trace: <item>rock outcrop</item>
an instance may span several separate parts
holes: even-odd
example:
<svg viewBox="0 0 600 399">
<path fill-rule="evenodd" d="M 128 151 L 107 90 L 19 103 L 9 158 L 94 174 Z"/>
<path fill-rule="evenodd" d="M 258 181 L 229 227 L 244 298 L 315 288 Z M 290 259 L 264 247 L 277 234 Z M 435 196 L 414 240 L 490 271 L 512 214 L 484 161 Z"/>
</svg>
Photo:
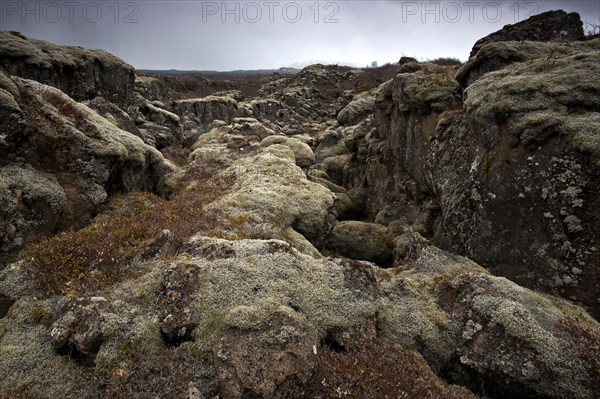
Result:
<svg viewBox="0 0 600 399">
<path fill-rule="evenodd" d="M 550 11 L 535 15 L 524 21 L 511 25 L 506 25 L 502 29 L 487 36 L 477 41 L 471 50 L 470 57 L 475 56 L 481 48 L 490 43 L 496 42 L 525 41 L 548 42 L 553 41 L 564 42 L 580 40 L 584 38 L 583 24 L 578 13 L 567 13 L 561 10 L 556 11 Z"/>
<path fill-rule="evenodd" d="M 83 104 L 76 102 L 58 89 L 38 82 L 0 73 L 2 80 L 0 112 L 3 116 L 0 122 L 0 147 L 3 155 L 0 163 L 1 219 L 0 234 L 2 245 L 2 257 L 13 254 L 26 243 L 71 227 L 80 227 L 89 222 L 114 193 L 140 190 L 157 191 L 160 177 L 175 169 L 157 150 L 144 144 L 139 138 L 118 128 Z"/>
<path fill-rule="evenodd" d="M 577 351 L 584 337 L 569 330 L 576 325 L 584 331 L 595 324 L 581 309 L 522 288 L 503 278 L 494 277 L 472 262 L 425 244 L 415 244 L 413 261 L 396 269 L 380 270 L 372 264 L 314 257 L 303 253 L 278 240 L 227 240 L 196 236 L 174 260 L 143 264 L 143 276 L 112 287 L 110 298 L 87 295 L 72 299 L 55 297 L 42 300 L 24 292 L 15 292 L 19 266 L 15 265 L 5 273 L 0 289 L 18 299 L 2 321 L 0 369 L 3 376 L 0 389 L 23 387 L 31 394 L 60 392 L 65 397 L 96 395 L 94 389 L 108 389 L 87 378 L 90 369 L 64 359 L 69 354 L 106 372 L 107 384 L 122 383 L 124 392 L 149 375 L 130 359 L 145 355 L 144 362 L 163 370 L 163 378 L 173 377 L 177 369 L 192 364 L 163 365 L 171 349 L 162 345 L 160 321 L 184 317 L 180 322 L 184 331 L 179 340 L 167 341 L 212 364 L 206 372 L 216 377 L 216 386 L 191 373 L 180 383 L 179 392 L 186 392 L 190 384 L 206 397 L 239 398 L 251 392 L 261 397 L 297 397 L 304 391 L 318 365 L 319 354 L 328 349 L 321 341 L 330 332 L 376 321 L 378 333 L 411 350 L 419 350 L 434 369 L 440 370 L 450 380 L 478 390 L 483 379 L 485 393 L 495 397 L 518 396 L 591 398 L 595 396 L 593 362 Z M 136 393 L 152 395 L 153 385 L 138 385 Z M 54 348 L 67 348 L 56 353 Z"/>
<path fill-rule="evenodd" d="M 129 101 L 134 92 L 134 68 L 113 55 L 102 50 L 90 50 L 72 46 L 60 46 L 44 41 L 27 38 L 15 32 L 1 31 L 0 36 L 0 65 L 8 75 L 15 75 L 22 78 L 35 80 L 41 83 L 55 87 L 59 89 L 77 101 L 88 100 L 99 96 L 119 105 L 126 105 Z"/>
<path fill-rule="evenodd" d="M 598 260 L 598 238 L 593 227 L 597 222 L 596 182 L 598 178 L 598 84 L 600 73 L 594 60 L 599 54 L 599 40 L 569 44 L 495 43 L 485 46 L 458 74 L 463 77 L 467 69 L 476 70 L 483 52 L 484 59 L 503 58 L 502 54 L 508 50 L 513 54 L 530 54 L 519 61 L 482 74 L 465 88 L 463 102 L 457 96 L 459 86 L 444 69 L 422 66 L 414 72 L 402 73 L 379 89 L 375 115 L 376 136 L 363 144 L 371 162 L 365 165 L 358 156 L 352 162 L 345 183 L 364 182 L 372 196 L 367 206 L 373 218 L 389 204 L 400 212 L 395 216 L 418 221 L 438 245 L 470 257 L 493 271 L 526 286 L 561 292 L 565 297 L 579 301 L 597 312 L 598 274 L 594 267 Z M 478 72 L 492 69 L 489 64 Z M 527 52 L 534 46 L 537 52 Z M 436 89 L 425 89 L 429 84 Z"/>
<path fill-rule="evenodd" d="M 237 112 L 237 102 L 234 98 L 227 96 L 220 97 L 214 96 L 210 96 L 198 99 L 190 99 L 180 100 L 176 102 L 175 106 L 177 113 L 183 115 L 187 114 L 195 117 L 203 130 L 200 132 L 205 132 L 212 124 L 214 120 L 219 120 L 231 123 Z"/>
</svg>

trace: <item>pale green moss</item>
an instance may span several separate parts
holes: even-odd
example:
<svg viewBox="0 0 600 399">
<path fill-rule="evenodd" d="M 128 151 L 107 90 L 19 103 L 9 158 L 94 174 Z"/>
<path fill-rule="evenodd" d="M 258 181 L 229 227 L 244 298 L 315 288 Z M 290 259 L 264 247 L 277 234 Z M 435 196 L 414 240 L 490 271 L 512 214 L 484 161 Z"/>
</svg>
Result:
<svg viewBox="0 0 600 399">
<path fill-rule="evenodd" d="M 313 151 L 308 145 L 297 139 L 284 136 L 272 135 L 263 139 L 260 144 L 261 147 L 268 147 L 275 144 L 281 144 L 291 149 L 294 154 L 296 164 L 300 167 L 307 168 L 315 163 L 315 157 Z"/>
</svg>

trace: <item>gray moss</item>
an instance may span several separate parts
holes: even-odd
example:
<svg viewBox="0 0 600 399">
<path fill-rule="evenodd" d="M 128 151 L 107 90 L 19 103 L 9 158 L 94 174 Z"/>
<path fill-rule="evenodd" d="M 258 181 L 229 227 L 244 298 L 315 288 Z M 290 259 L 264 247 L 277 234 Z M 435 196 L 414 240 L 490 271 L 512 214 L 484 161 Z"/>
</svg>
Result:
<svg viewBox="0 0 600 399">
<path fill-rule="evenodd" d="M 0 70 L 0 89 L 2 89 L 6 91 L 15 98 L 19 98 L 19 91 L 17 87 L 13 81 L 4 72 Z"/>
<path fill-rule="evenodd" d="M 394 269 L 379 269 L 365 262 L 351 264 L 346 261 L 316 257 L 297 251 L 288 242 L 275 240 L 225 240 L 198 235 L 189 241 L 178 257 L 165 260 L 153 260 L 137 266 L 146 273 L 116 285 L 104 299 L 82 298 L 55 298 L 43 301 L 11 289 L 17 301 L 0 323 L 0 371 L 5 377 L 0 382 L 0 392 L 27 384 L 35 392 L 54 393 L 62 389 L 65 397 L 74 397 L 90 391 L 90 371 L 53 351 L 48 320 L 73 307 L 96 309 L 96 325 L 102 333 L 102 342 L 95 361 L 98 368 L 118 367 L 122 358 L 119 348 L 125 343 L 143 342 L 151 348 L 161 348 L 160 323 L 169 313 L 185 315 L 194 328 L 186 350 L 201 353 L 210 352 L 227 331 L 257 331 L 275 315 L 286 315 L 315 343 L 331 330 L 340 331 L 364 324 L 376 317 L 379 333 L 406 349 L 420 351 L 433 368 L 444 368 L 459 358 L 490 381 L 500 385 L 506 376 L 549 397 L 591 398 L 590 377 L 582 361 L 572 352 L 573 337 L 566 332 L 560 321 L 567 316 L 586 313 L 559 300 L 534 293 L 502 278 L 494 277 L 471 261 L 442 251 L 423 242 L 416 243 L 415 260 Z M 286 329 L 274 331 L 269 340 L 275 344 L 288 338 Z M 18 280 L 4 276 L 0 280 L 0 290 Z M 177 269 L 184 271 L 184 280 L 171 279 Z M 176 300 L 176 308 L 165 307 L 166 297 Z M 5 272 L 11 275 L 20 274 L 20 268 L 16 265 Z M 598 326 L 589 316 L 586 323 Z"/>
<path fill-rule="evenodd" d="M 0 168 L 0 190 L 4 191 L 9 190 L 20 190 L 22 193 L 22 199 L 31 205 L 36 201 L 40 200 L 48 204 L 53 212 L 58 213 L 64 211 L 67 203 L 67 197 L 63 189 L 53 175 L 47 174 L 36 170 L 29 166 L 22 167 L 15 165 Z"/>
</svg>

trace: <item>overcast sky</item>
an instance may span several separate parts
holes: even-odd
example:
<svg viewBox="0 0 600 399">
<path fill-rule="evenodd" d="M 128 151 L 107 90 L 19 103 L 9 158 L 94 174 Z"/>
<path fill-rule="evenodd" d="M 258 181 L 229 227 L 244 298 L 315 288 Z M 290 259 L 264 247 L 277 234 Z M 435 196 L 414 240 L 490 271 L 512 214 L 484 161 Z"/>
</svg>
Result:
<svg viewBox="0 0 600 399">
<path fill-rule="evenodd" d="M 374 0 L 334 1 L 299 0 L 213 1 L 196 0 L 178 1 L 150 0 L 126 1 L 16 1 L 0 0 L 0 29 L 21 31 L 25 35 L 57 43 L 104 49 L 120 57 L 139 69 L 222 70 L 276 68 L 312 60 L 361 64 L 396 62 L 402 55 L 425 59 L 452 57 L 466 60 L 472 46 L 477 39 L 501 28 L 506 24 L 518 22 L 533 14 L 554 9 L 580 12 L 583 21 L 598 27 L 600 23 L 600 2 L 596 0 L 586 1 L 423 1 Z"/>
</svg>

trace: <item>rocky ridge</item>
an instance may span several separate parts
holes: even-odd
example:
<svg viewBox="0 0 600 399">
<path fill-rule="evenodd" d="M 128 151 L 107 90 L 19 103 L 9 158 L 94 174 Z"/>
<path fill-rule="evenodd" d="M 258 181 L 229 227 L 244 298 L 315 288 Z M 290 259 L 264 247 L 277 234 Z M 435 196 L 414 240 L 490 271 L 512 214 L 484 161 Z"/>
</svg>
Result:
<svg viewBox="0 0 600 399">
<path fill-rule="evenodd" d="M 198 398 L 350 397 L 497 398 L 593 398 L 600 395 L 598 300 L 598 192 L 600 85 L 597 61 L 600 39 L 580 41 L 578 17 L 560 12 L 540 15 L 478 41 L 470 60 L 458 69 L 402 58 L 395 77 L 368 91 L 363 85 L 365 71 L 318 65 L 308 67 L 296 76 L 271 80 L 253 99 L 233 90 L 202 98 L 184 99 L 162 80 L 138 75 L 123 95 L 82 73 L 66 74 L 73 51 L 95 60 L 93 70 L 124 77 L 127 65 L 103 54 L 33 40 L 0 31 L 0 147 L 0 230 L 5 261 L 0 269 L 0 397 L 175 397 Z M 174 144 L 187 147 L 188 161 L 177 165 L 163 157 Z M 540 33 L 549 26 L 571 32 L 556 43 Z M 30 63 L 43 58 L 48 66 L 44 75 L 31 75 Z"/>
</svg>

